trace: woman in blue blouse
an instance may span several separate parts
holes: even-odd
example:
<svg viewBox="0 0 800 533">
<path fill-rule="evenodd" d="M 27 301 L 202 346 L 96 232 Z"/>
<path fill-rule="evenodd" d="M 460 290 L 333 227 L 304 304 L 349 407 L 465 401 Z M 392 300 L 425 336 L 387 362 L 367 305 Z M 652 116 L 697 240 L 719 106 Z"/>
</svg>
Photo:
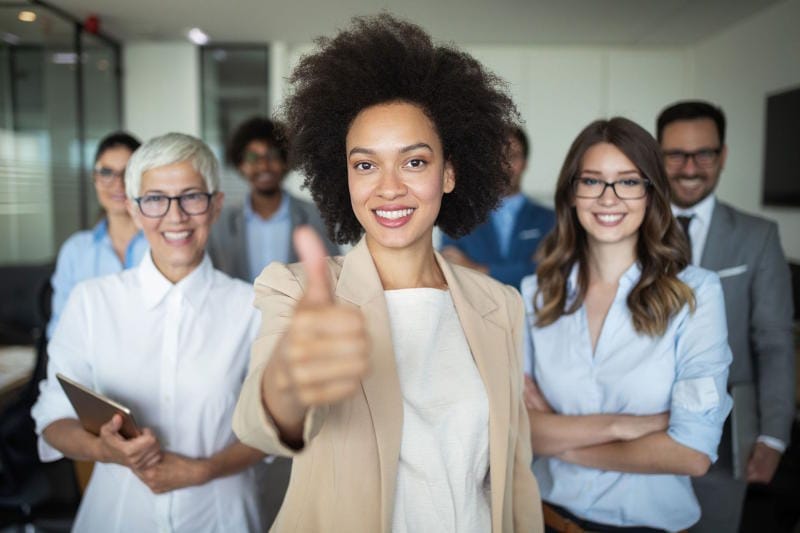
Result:
<svg viewBox="0 0 800 533">
<path fill-rule="evenodd" d="M 138 265 L 148 247 L 146 241 L 127 212 L 124 182 L 124 172 L 131 155 L 142 144 L 128 133 L 116 132 L 102 139 L 96 151 L 93 172 L 93 180 L 98 201 L 106 216 L 93 228 L 75 233 L 63 244 L 59 252 L 55 270 L 51 280 L 53 290 L 51 319 L 47 328 L 47 338 L 51 338 L 72 288 L 80 281 L 116 272 Z"/>
<path fill-rule="evenodd" d="M 672 531 L 685 529 L 698 520 L 700 512 L 689 477 L 703 475 L 714 460 L 724 421 L 733 403 L 725 390 L 730 358 L 721 285 L 715 274 L 689 265 L 689 246 L 670 212 L 668 185 L 656 141 L 641 127 L 623 117 L 593 122 L 574 140 L 560 174 L 555 197 L 557 225 L 543 244 L 537 274 L 522 281 L 528 326 L 528 381 L 526 389 L 535 459 L 533 466 L 549 516 L 550 531 L 559 531 L 561 517 L 594 531 Z"/>
</svg>

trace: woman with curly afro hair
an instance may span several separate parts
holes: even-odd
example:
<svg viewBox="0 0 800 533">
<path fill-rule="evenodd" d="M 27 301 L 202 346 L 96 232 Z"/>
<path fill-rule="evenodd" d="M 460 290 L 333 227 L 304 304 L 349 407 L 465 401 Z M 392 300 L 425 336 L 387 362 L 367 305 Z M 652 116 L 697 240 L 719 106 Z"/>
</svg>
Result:
<svg viewBox="0 0 800 533">
<path fill-rule="evenodd" d="M 500 81 L 468 54 L 434 43 L 420 27 L 385 15 L 359 18 L 333 38 L 318 39 L 318 51 L 303 58 L 290 79 L 293 89 L 284 112 L 293 137 L 292 156 L 321 212 L 331 237 L 338 243 L 358 242 L 345 257 L 327 258 L 319 237 L 306 227 L 296 230 L 294 238 L 301 264 L 271 264 L 256 281 L 256 305 L 262 312 L 262 329 L 252 348 L 251 368 L 237 406 L 234 429 L 241 441 L 265 452 L 294 458 L 290 485 L 273 530 L 280 531 L 414 532 L 418 531 L 501 532 L 543 530 L 538 490 L 532 474 L 528 416 L 522 400 L 523 383 L 521 345 L 524 309 L 518 292 L 474 271 L 448 264 L 434 249 L 431 236 L 435 225 L 453 237 L 465 234 L 488 215 L 507 186 L 506 131 L 518 116 Z"/>
</svg>

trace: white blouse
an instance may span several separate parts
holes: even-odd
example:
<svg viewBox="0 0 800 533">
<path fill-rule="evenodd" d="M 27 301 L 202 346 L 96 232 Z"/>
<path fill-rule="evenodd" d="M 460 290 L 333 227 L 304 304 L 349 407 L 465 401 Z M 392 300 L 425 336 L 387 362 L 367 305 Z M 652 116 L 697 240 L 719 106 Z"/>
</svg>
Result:
<svg viewBox="0 0 800 533">
<path fill-rule="evenodd" d="M 488 398 L 481 378 L 473 359 L 449 292 L 427 288 L 385 291 L 403 403 L 403 424 L 392 527 L 394 533 L 415 532 L 486 532 L 491 530 L 489 483 L 489 419 Z"/>
<path fill-rule="evenodd" d="M 40 384 L 41 394 L 31 413 L 36 423 L 40 457 L 47 462 L 63 456 L 40 436 L 50 423 L 63 418 L 78 418 L 55 377 L 57 371 L 130 407 L 139 426 L 152 428 L 164 449 L 194 458 L 211 456 L 236 440 L 231 428 L 232 415 L 249 360 L 249 349 L 261 320 L 253 306 L 253 288 L 214 269 L 207 255 L 198 268 L 177 284 L 172 284 L 156 268 L 148 253 L 137 268 L 81 283 L 73 291 L 49 345 L 48 377 Z M 73 529 L 83 532 L 162 531 L 261 531 L 255 468 L 201 485 L 156 495 L 127 468 L 115 464 L 97 463 L 79 510 Z"/>
</svg>

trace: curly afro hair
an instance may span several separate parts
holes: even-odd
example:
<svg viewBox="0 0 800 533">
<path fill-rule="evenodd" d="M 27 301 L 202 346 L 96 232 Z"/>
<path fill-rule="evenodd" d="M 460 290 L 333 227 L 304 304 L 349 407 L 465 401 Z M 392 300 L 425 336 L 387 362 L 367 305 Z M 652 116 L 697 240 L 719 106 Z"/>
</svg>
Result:
<svg viewBox="0 0 800 533">
<path fill-rule="evenodd" d="M 316 39 L 318 51 L 302 58 L 290 77 L 292 90 L 284 109 L 287 125 L 292 134 L 292 164 L 306 175 L 305 181 L 334 241 L 343 244 L 356 241 L 364 232 L 351 207 L 347 180 L 346 137 L 353 120 L 363 109 L 380 104 L 399 101 L 415 104 L 433 121 L 441 140 L 445 157 L 452 165 L 457 179 L 454 191 L 444 196 L 436 224 L 451 237 L 463 236 L 485 219 L 507 189 L 509 178 L 505 156 L 508 128 L 518 122 L 518 113 L 501 79 L 489 72 L 473 57 L 450 46 L 436 45 L 421 27 L 386 14 L 354 18 L 350 27 L 334 37 Z"/>
<path fill-rule="evenodd" d="M 267 118 L 257 116 L 251 118 L 239 125 L 231 138 L 226 151 L 226 158 L 234 167 L 238 167 L 242 164 L 246 147 L 251 142 L 256 140 L 264 142 L 271 147 L 277 149 L 282 160 L 287 163 L 289 148 L 289 141 L 283 124 L 277 121 L 273 121 Z"/>
</svg>

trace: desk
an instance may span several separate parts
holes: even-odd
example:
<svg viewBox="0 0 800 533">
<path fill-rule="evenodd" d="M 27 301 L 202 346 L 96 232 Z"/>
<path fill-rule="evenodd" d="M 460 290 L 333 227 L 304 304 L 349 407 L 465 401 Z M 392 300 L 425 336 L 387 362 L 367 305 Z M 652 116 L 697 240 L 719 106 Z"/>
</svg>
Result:
<svg viewBox="0 0 800 533">
<path fill-rule="evenodd" d="M 13 398 L 16 393 L 27 383 L 31 376 L 36 362 L 36 352 L 34 346 L 4 346 L 0 348 L 0 408 Z"/>
</svg>

